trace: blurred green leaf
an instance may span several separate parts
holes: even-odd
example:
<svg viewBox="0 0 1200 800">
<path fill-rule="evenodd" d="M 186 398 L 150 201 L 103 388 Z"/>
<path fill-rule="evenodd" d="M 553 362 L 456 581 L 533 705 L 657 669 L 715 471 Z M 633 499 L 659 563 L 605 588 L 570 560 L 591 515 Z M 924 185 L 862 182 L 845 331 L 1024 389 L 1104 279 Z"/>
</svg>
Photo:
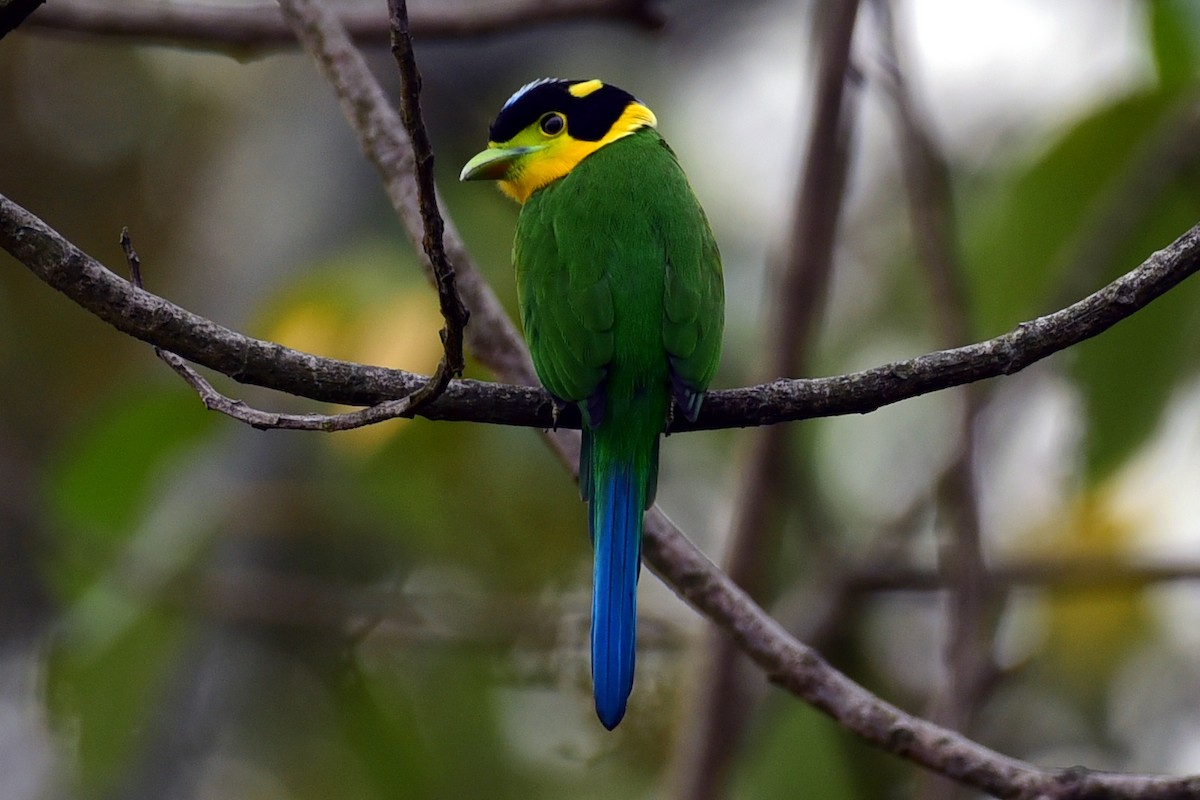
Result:
<svg viewBox="0 0 1200 800">
<path fill-rule="evenodd" d="M 58 640 L 47 661 L 47 693 L 49 708 L 61 730 L 69 734 L 76 747 L 78 780 L 85 796 L 103 796 L 124 772 L 129 760 L 141 744 L 182 640 L 182 629 L 175 617 L 159 612 L 142 613 L 114 639 L 98 649 L 85 645 L 69 636 Z"/>
<path fill-rule="evenodd" d="M 585 576 L 582 566 L 589 557 L 584 508 L 575 487 L 546 449 L 530 431 L 496 426 L 454 425 L 417 420 L 408 424 L 376 454 L 357 462 L 346 462 L 357 474 L 349 488 L 357 501 L 389 521 L 391 529 L 426 560 L 452 562 L 467 568 L 490 585 L 503 590 L 529 590 L 566 575 Z"/>
<path fill-rule="evenodd" d="M 734 779 L 734 796 L 756 800 L 769 800 L 800 797 L 820 798 L 824 800 L 853 800 L 863 795 L 857 777 L 862 772 L 850 760 L 846 751 L 847 735 L 830 720 L 808 706 L 786 699 L 782 699 L 765 717 L 764 725 L 743 750 L 745 757 Z"/>
<path fill-rule="evenodd" d="M 342 732 L 351 748 L 358 754 L 378 797 L 385 798 L 404 796 L 414 798 L 435 796 L 436 775 L 429 744 L 422 735 L 413 717 L 411 705 L 397 692 L 388 693 L 385 703 L 373 690 L 369 681 L 357 662 L 350 662 L 335 686 L 338 714 Z M 455 697 L 446 697 L 447 702 L 455 702 Z"/>
<path fill-rule="evenodd" d="M 1156 91 L 1123 98 L 1081 120 L 1007 187 L 997 202 L 976 207 L 966 244 L 977 324 L 981 335 L 993 335 L 1021 321 L 1074 300 L 1133 267 L 1200 220 L 1200 191 L 1195 158 L 1159 159 L 1160 151 L 1179 146 L 1180 137 L 1171 135 L 1175 126 L 1190 125 L 1185 88 L 1196 86 L 1196 10 L 1165 0 L 1154 4 L 1152 16 L 1153 47 L 1163 78 Z M 1089 431 L 1085 446 L 1089 473 L 1098 478 L 1118 463 L 1150 432 L 1195 346 L 1194 288 L 1185 285 L 1108 333 L 1077 348 L 1067 357 L 1086 400 Z M 1141 174 L 1154 169 L 1182 170 L 1177 174 Z"/>
<path fill-rule="evenodd" d="M 1154 0 L 1149 6 L 1153 56 L 1156 63 L 1160 84 L 1165 92 L 1174 92 L 1193 87 L 1200 73 L 1200 6 L 1192 0 Z"/>
<path fill-rule="evenodd" d="M 1128 166 L 1136 152 L 1170 107 L 1169 97 L 1161 93 L 1147 93 L 1121 99 L 1077 123 L 1040 158 L 1014 180 L 1001 187 L 993 198 L 967 208 L 969 222 L 964 246 L 976 329 L 980 337 L 996 335 L 1021 321 L 1051 310 L 1052 292 L 1068 278 L 1061 273 L 1067 262 L 1064 257 L 1097 201 Z"/>
<path fill-rule="evenodd" d="M 411 646 L 390 648 L 387 659 L 348 677 L 339 694 L 349 703 L 343 710 L 343 731 L 365 759 L 383 756 L 389 760 L 369 767 L 373 778 L 383 797 L 479 797 L 500 798 L 525 796 L 497 724 L 494 693 L 494 663 L 491 658 L 465 657 L 466 653 Z M 385 755 L 376 736 L 383 736 L 397 751 Z"/>
<path fill-rule="evenodd" d="M 1073 348 L 1069 364 L 1084 397 L 1088 429 L 1085 445 L 1086 466 L 1092 478 L 1101 478 L 1119 464 L 1153 430 L 1177 382 L 1195 372 L 1200 339 L 1200 281 L 1192 278 L 1102 335 Z M 1132 267 L 1200 221 L 1200 173 L 1183 176 L 1161 197 L 1144 199 L 1153 204 L 1136 232 L 1114 256 L 1119 272 Z"/>
<path fill-rule="evenodd" d="M 97 570 L 105 568 L 113 554 L 132 534 L 139 518 L 172 460 L 181 457 L 209 428 L 214 417 L 182 383 L 168 383 L 165 375 L 163 385 L 140 385 L 120 391 L 93 411 L 88 420 L 72 435 L 65 437 L 44 484 L 51 511 L 62 532 L 58 557 L 51 563 L 60 589 L 73 596 L 85 587 Z"/>
</svg>

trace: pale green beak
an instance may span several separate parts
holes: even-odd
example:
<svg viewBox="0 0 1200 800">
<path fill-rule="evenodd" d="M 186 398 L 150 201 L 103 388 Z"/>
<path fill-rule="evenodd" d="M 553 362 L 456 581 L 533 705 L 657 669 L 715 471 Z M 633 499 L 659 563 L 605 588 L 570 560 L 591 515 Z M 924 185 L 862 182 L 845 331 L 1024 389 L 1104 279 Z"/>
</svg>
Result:
<svg viewBox="0 0 1200 800">
<path fill-rule="evenodd" d="M 464 166 L 460 174 L 460 181 L 477 180 L 481 179 L 492 180 L 499 180 L 506 176 L 513 162 L 520 157 L 543 148 L 539 146 L 525 146 L 523 147 L 501 148 L 497 147 L 489 148 L 472 157 Z"/>
</svg>

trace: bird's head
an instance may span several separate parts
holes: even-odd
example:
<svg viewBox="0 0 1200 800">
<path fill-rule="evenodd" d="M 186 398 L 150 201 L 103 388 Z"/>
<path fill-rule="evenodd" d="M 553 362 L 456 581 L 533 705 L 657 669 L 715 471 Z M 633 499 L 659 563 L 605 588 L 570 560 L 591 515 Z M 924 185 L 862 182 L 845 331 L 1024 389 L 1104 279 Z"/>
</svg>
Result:
<svg viewBox="0 0 1200 800">
<path fill-rule="evenodd" d="M 525 85 L 509 98 L 490 127 L 488 147 L 468 161 L 461 172 L 460 180 L 488 179 L 497 180 L 502 191 L 520 203 L 524 203 L 533 192 L 569 173 L 579 162 L 602 147 L 639 129 L 656 126 L 656 118 L 650 110 L 628 92 L 596 80 L 542 79 Z"/>
</svg>

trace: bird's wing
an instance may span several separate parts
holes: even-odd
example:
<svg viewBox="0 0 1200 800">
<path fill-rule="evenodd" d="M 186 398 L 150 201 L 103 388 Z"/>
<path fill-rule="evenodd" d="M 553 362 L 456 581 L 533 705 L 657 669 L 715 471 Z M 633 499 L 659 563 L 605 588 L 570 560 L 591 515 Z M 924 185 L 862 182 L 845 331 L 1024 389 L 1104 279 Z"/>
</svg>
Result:
<svg viewBox="0 0 1200 800">
<path fill-rule="evenodd" d="M 672 167 L 662 178 L 662 196 L 672 207 L 659 216 L 663 221 L 660 232 L 665 256 L 663 343 L 669 357 L 674 396 L 677 404 L 689 419 L 695 419 L 705 392 L 717 368 L 723 335 L 724 299 L 722 268 L 719 252 L 706 217 L 684 174 L 671 155 Z"/>
</svg>

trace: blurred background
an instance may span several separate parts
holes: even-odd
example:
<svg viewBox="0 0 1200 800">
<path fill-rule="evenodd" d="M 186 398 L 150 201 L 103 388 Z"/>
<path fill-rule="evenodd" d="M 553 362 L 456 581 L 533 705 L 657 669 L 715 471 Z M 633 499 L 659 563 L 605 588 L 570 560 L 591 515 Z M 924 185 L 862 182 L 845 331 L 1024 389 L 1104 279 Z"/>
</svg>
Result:
<svg viewBox="0 0 1200 800">
<path fill-rule="evenodd" d="M 209 412 L 148 347 L 109 329 L 1 254 L 0 287 L 0 800 L 67 798 L 715 797 L 932 798 L 955 794 L 906 763 L 873 750 L 736 661 L 724 668 L 705 623 L 650 574 L 641 583 L 640 660 L 629 715 L 613 734 L 592 715 L 587 647 L 590 556 L 577 489 L 531 430 L 402 420 L 347 434 L 259 432 Z M 1192 279 L 1112 331 L 1017 375 L 856 416 L 798 423 L 765 433 L 733 430 L 673 436 L 664 444 L 659 504 L 714 561 L 741 552 L 755 597 L 853 678 L 903 708 L 947 722 L 1000 751 L 1044 765 L 1178 773 L 1200 772 L 1200 283 Z M 896 0 L 889 16 L 865 1 L 856 21 L 842 127 L 848 144 L 845 190 L 824 198 L 834 218 L 827 287 L 812 305 L 804 375 L 833 375 L 995 335 L 1098 289 L 1200 221 L 1200 7 L 1190 0 Z M 0 42 L 0 190 L 121 275 L 120 229 L 128 225 L 148 289 L 231 328 L 314 353 L 429 373 L 439 356 L 437 305 L 379 183 L 312 62 L 294 48 L 182 48 L 38 27 L 37 16 Z M 599 77 L 634 92 L 655 111 L 711 218 L 725 259 L 729 316 L 719 389 L 771 379 L 771 355 L 792 332 L 770 326 L 776 274 L 791 264 L 819 58 L 834 26 L 813 2 L 670 0 L 661 31 L 618 19 L 536 24 L 464 39 L 417 37 L 417 54 L 445 204 L 495 289 L 516 315 L 508 252 L 517 208 L 489 186 L 456 182 L 461 164 L 486 143 L 488 122 L 513 90 L 537 76 Z M 742 483 L 766 437 L 779 443 L 766 520 L 749 543 L 735 532 L 747 501 Z M 938 176 L 950 273 L 925 264 L 915 206 L 921 174 Z M 218 380 L 223 390 L 261 408 L 302 412 L 313 404 Z M 712 670 L 732 674 L 737 714 L 713 725 Z M 390 53 L 374 44 L 369 63 L 395 97 L 398 80 Z M 992 577 L 956 585 L 952 568 L 973 552 Z M 913 130 L 924 131 L 929 159 L 911 159 Z"/>
</svg>

